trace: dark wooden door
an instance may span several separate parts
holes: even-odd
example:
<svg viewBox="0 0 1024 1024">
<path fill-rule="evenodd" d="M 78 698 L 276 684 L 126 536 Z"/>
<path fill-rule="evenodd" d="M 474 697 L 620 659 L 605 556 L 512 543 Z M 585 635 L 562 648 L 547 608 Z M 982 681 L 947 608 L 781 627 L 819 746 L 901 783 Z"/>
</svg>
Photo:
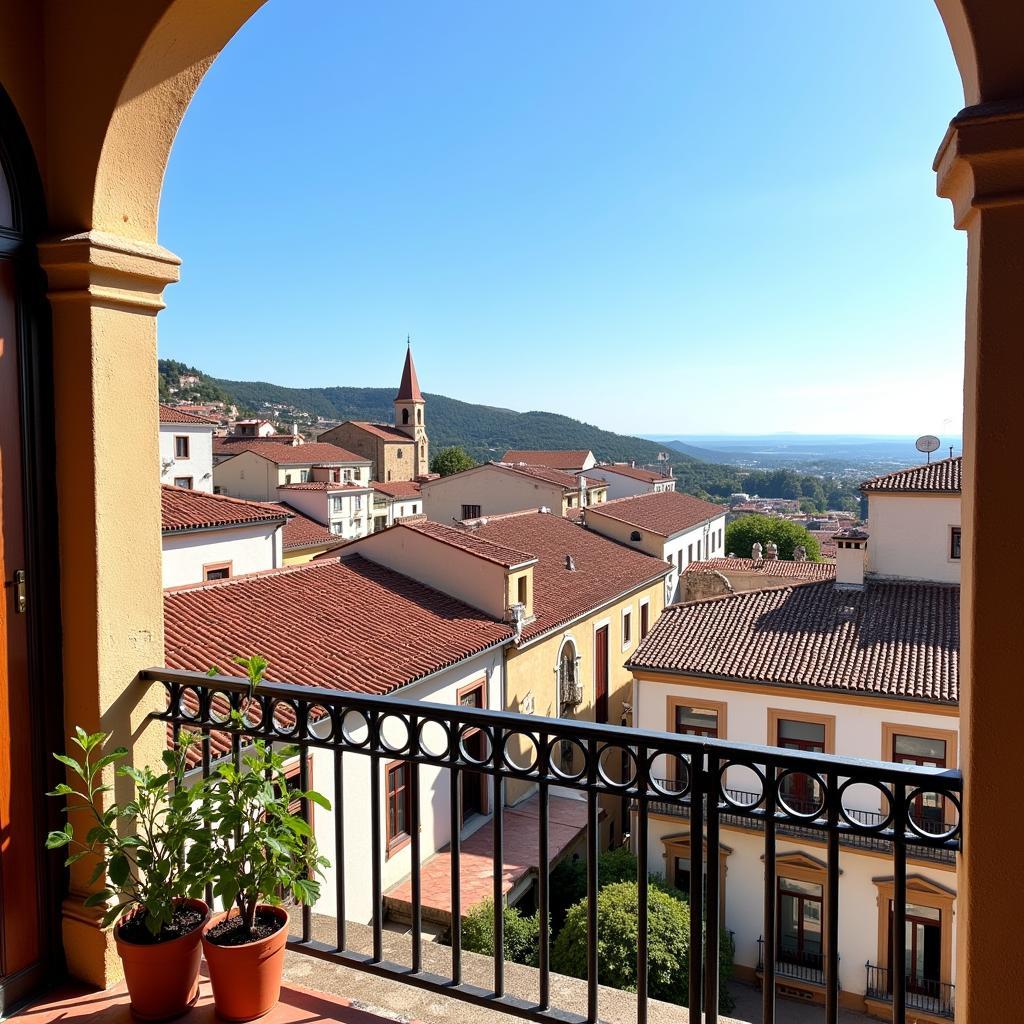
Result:
<svg viewBox="0 0 1024 1024">
<path fill-rule="evenodd" d="M 609 710 L 608 705 L 609 665 L 609 628 L 606 624 L 595 631 L 595 721 L 599 723 L 607 723 Z"/>
<path fill-rule="evenodd" d="M 45 512 L 39 512 L 40 491 L 36 460 L 48 446 L 41 444 L 35 418 L 41 414 L 38 388 L 42 354 L 40 277 L 29 235 L 30 225 L 38 222 L 26 213 L 31 184 L 22 178 L 28 148 L 5 95 L 0 90 L 0 584 L 0 895 L 0 1015 L 44 984 L 53 966 L 60 881 L 42 850 L 50 810 L 43 793 L 55 781 L 43 748 L 54 740 L 53 723 L 60 727 L 62 703 L 50 667 L 59 656 L 59 627 L 39 614 L 52 607 L 54 572 L 44 572 L 36 553 L 44 546 L 56 553 L 56 536 L 46 532 L 55 512 L 52 491 Z M 53 452 L 45 455 L 49 479 Z M 48 575 L 36 595 L 33 585 Z"/>
</svg>

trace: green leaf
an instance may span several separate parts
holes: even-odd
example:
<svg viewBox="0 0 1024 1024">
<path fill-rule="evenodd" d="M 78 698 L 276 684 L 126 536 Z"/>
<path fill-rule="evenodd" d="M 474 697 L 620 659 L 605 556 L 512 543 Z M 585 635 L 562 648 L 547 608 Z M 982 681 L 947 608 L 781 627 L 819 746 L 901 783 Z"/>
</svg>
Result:
<svg viewBox="0 0 1024 1024">
<path fill-rule="evenodd" d="M 59 783 L 55 789 L 47 792 L 46 795 L 51 796 L 64 796 L 75 795 L 77 791 L 67 784 L 65 783 Z"/>
<path fill-rule="evenodd" d="M 45 845 L 47 849 L 56 849 L 67 845 L 73 837 L 64 831 L 52 831 L 47 836 Z"/>
<path fill-rule="evenodd" d="M 53 753 L 54 758 L 76 773 L 79 777 L 85 780 L 86 776 L 83 767 L 73 758 L 65 754 Z"/>
<path fill-rule="evenodd" d="M 89 855 L 92 851 L 88 850 L 83 850 L 71 855 L 65 859 L 64 864 L 65 867 L 69 867 L 83 858 Z"/>
<path fill-rule="evenodd" d="M 129 877 L 130 869 L 129 861 L 125 855 L 121 854 L 115 854 L 110 860 L 108 867 L 108 876 L 113 884 L 122 887 Z"/>
<path fill-rule="evenodd" d="M 116 894 L 113 891 L 105 888 L 89 895 L 85 900 L 83 905 L 86 907 L 93 907 L 105 903 Z"/>
<path fill-rule="evenodd" d="M 304 798 L 312 802 L 326 810 L 331 810 L 331 804 L 328 798 L 322 794 L 312 790 L 303 794 Z"/>
</svg>

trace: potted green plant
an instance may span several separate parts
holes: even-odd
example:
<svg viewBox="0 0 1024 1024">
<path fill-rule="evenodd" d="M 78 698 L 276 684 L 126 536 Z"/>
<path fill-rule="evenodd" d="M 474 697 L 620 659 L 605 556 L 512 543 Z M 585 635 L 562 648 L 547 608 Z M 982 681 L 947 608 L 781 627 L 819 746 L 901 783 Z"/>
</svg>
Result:
<svg viewBox="0 0 1024 1024">
<path fill-rule="evenodd" d="M 241 769 L 230 763 L 222 765 L 204 784 L 202 802 L 206 828 L 204 857 L 216 894 L 228 909 L 212 918 L 203 930 L 202 943 L 209 969 L 217 1013 L 223 1020 L 248 1021 L 266 1014 L 279 999 L 288 918 L 281 904 L 286 895 L 301 904 L 312 904 L 319 898 L 320 886 L 317 877 L 329 862 L 319 854 L 308 822 L 290 811 L 290 802 L 300 798 L 330 810 L 330 801 L 315 791 L 289 791 L 285 764 L 295 753 L 294 746 L 278 750 L 258 739 L 244 757 Z M 241 728 L 248 702 L 252 700 L 268 663 L 258 657 L 236 660 L 246 667 L 250 688 L 241 710 L 232 713 L 230 727 Z"/>
<path fill-rule="evenodd" d="M 211 915 L 207 904 L 198 898 L 206 877 L 199 861 L 205 848 L 196 844 L 204 829 L 192 789 L 185 784 L 187 750 L 196 739 L 187 733 L 183 742 L 163 752 L 163 772 L 122 765 L 116 771 L 134 782 L 134 799 L 122 805 L 104 798 L 114 787 L 103 783 L 102 772 L 127 756 L 125 747 L 103 752 L 109 736 L 101 732 L 89 734 L 77 726 L 72 741 L 79 755 L 54 754 L 68 769 L 72 784 L 63 783 L 48 794 L 66 799 L 65 812 L 72 816 L 63 829 L 49 833 L 46 844 L 49 849 L 69 848 L 66 867 L 88 857 L 96 861 L 88 885 L 104 880 L 103 887 L 87 896 L 86 907 L 104 906 L 103 927 L 113 926 L 134 1014 L 145 1020 L 164 1020 L 180 1015 L 197 998 L 202 928 Z M 83 817 L 90 825 L 83 841 L 73 822 Z"/>
</svg>

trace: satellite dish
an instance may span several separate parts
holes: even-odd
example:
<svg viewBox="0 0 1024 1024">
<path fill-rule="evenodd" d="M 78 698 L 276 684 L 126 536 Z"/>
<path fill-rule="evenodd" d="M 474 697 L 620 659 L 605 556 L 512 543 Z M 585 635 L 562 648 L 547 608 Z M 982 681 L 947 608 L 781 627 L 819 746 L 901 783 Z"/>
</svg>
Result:
<svg viewBox="0 0 1024 1024">
<path fill-rule="evenodd" d="M 928 460 L 930 463 L 930 454 L 935 451 L 940 447 L 940 439 L 933 435 L 923 435 L 917 439 L 915 446 L 918 451 L 928 455 Z"/>
</svg>

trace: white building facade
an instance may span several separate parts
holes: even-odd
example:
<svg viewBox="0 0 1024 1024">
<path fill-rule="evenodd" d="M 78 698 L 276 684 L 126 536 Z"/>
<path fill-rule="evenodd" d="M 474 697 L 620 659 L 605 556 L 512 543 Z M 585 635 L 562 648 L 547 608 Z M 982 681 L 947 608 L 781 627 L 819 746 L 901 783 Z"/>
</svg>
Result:
<svg viewBox="0 0 1024 1024">
<path fill-rule="evenodd" d="M 314 482 L 290 484 L 278 488 L 279 498 L 329 528 L 334 535 L 346 540 L 365 537 L 370 531 L 373 508 L 373 490 L 367 486 L 351 483 Z"/>
<path fill-rule="evenodd" d="M 159 446 L 162 484 L 212 493 L 214 488 L 213 471 L 213 434 L 216 423 L 210 419 L 170 407 L 161 405 L 160 410 Z"/>
<path fill-rule="evenodd" d="M 658 493 L 675 490 L 676 482 L 673 477 L 623 463 L 603 463 L 598 465 L 594 471 L 607 481 L 609 500 L 649 493 Z"/>
</svg>

